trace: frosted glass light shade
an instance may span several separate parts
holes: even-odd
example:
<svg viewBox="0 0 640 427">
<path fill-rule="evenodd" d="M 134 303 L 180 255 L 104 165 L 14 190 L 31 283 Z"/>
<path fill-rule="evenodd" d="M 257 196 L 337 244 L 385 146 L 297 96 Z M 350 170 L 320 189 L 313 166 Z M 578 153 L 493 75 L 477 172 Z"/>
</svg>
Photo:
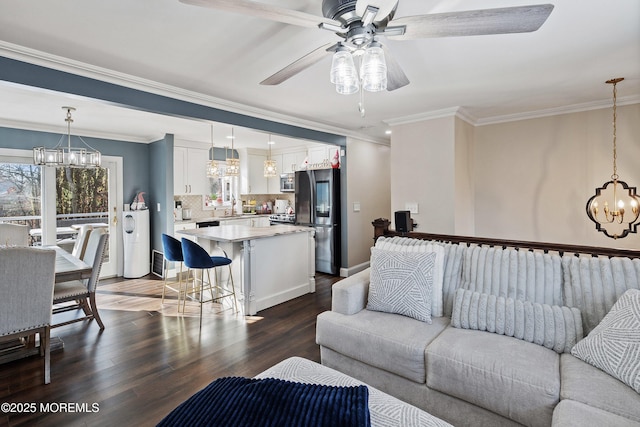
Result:
<svg viewBox="0 0 640 427">
<path fill-rule="evenodd" d="M 379 43 L 373 41 L 370 46 L 366 49 L 361 66 L 361 71 L 362 85 L 363 89 L 372 92 L 382 91 L 387 89 L 387 69 L 384 52 Z"/>
</svg>

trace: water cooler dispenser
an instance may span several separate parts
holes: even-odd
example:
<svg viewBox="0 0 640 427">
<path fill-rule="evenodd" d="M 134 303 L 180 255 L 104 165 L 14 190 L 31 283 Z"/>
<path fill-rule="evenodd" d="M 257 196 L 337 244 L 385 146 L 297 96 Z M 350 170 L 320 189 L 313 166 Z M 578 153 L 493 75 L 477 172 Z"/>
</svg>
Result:
<svg viewBox="0 0 640 427">
<path fill-rule="evenodd" d="M 124 217 L 123 224 L 124 264 L 124 278 L 138 278 L 146 275 L 150 273 L 150 238 L 149 209 L 144 210 L 126 211 L 122 213 Z"/>
</svg>

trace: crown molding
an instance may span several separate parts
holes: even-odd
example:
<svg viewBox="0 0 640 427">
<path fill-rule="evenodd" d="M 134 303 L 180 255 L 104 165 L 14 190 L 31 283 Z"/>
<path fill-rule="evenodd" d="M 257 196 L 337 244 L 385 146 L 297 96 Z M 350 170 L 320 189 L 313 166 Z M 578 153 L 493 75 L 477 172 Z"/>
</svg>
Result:
<svg viewBox="0 0 640 427">
<path fill-rule="evenodd" d="M 601 100 L 591 102 L 526 112 L 482 118 L 476 117 L 463 107 L 454 107 L 411 115 L 383 121 L 390 126 L 394 126 L 413 123 L 441 118 L 453 117 L 457 117 L 474 126 L 480 126 L 532 119 L 587 111 L 600 109 L 611 108 L 612 106 L 611 100 Z M 640 103 L 640 95 L 631 95 L 633 96 L 617 97 L 617 106 L 631 105 Z"/>
<path fill-rule="evenodd" d="M 385 123 L 391 126 L 394 126 L 413 123 L 441 118 L 456 117 L 474 126 L 477 119 L 463 107 L 456 106 L 454 107 L 426 112 L 392 119 L 384 120 Z"/>
<path fill-rule="evenodd" d="M 345 136 L 351 136 L 372 142 L 384 142 L 373 137 L 327 124 L 312 121 L 241 104 L 191 91 L 103 68 L 2 41 L 0 41 L 0 55 L 8 58 L 89 78 L 129 88 L 222 110 L 261 119 L 321 132 L 325 132 Z"/>
<path fill-rule="evenodd" d="M 165 135 L 149 135 L 143 138 L 125 134 L 101 132 L 79 128 L 75 126 L 72 132 L 72 136 L 121 141 L 148 144 L 163 139 Z M 67 128 L 54 125 L 50 125 L 23 121 L 4 119 L 0 118 L 0 127 L 40 132 L 50 133 L 63 136 L 67 134 Z"/>
<path fill-rule="evenodd" d="M 611 100 L 602 100 L 585 103 L 577 104 L 534 111 L 477 119 L 476 126 L 480 126 L 518 121 L 567 114 L 576 113 L 601 109 L 608 109 L 612 108 L 612 104 Z M 618 97 L 616 102 L 617 106 L 631 105 L 640 103 L 640 95 L 633 95 L 625 97 Z"/>
</svg>

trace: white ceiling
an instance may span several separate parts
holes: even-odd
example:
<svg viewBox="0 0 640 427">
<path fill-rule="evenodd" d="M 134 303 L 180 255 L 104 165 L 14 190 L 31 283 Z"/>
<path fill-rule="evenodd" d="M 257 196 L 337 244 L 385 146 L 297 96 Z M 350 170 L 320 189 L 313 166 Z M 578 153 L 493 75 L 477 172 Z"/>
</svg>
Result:
<svg viewBox="0 0 640 427">
<path fill-rule="evenodd" d="M 393 92 L 365 93 L 366 118 L 361 118 L 357 109 L 358 95 L 345 96 L 337 94 L 328 78 L 331 56 L 278 86 L 262 86 L 257 83 L 319 46 L 339 39 L 325 30 L 304 28 L 184 4 L 176 0 L 1 0 L 0 5 L 0 55 L 165 94 L 229 110 L 326 131 L 384 141 L 389 124 L 459 107 L 468 120 L 480 124 L 505 118 L 611 105 L 611 87 L 603 82 L 612 77 L 626 77 L 617 87 L 620 102 L 640 102 L 640 0 L 557 0 L 548 21 L 535 33 L 397 41 L 383 40 L 412 83 Z M 210 124 L 172 117 L 156 115 L 91 100 L 0 83 L 0 126 L 65 131 L 63 104 L 76 107 L 74 133 L 148 142 L 173 132 L 179 140 L 210 141 Z M 533 0 L 401 0 L 395 17 L 462 10 L 535 4 Z M 269 3 L 321 16 L 321 0 L 262 0 Z M 244 140 L 266 147 L 267 135 L 245 133 Z M 216 146 L 229 130 L 216 125 Z"/>
</svg>

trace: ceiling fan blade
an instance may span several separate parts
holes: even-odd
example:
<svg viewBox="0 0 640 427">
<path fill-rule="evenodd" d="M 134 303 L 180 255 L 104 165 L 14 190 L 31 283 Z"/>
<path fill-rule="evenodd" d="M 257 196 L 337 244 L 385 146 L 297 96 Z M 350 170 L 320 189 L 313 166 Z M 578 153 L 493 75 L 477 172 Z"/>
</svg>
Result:
<svg viewBox="0 0 640 427">
<path fill-rule="evenodd" d="M 259 83 L 262 85 L 277 85 L 283 82 L 318 62 L 325 57 L 325 55 L 335 49 L 338 43 L 328 43 L 312 51 L 306 55 L 285 67 L 261 82 Z"/>
<path fill-rule="evenodd" d="M 180 2 L 191 5 L 227 11 L 283 23 L 310 28 L 318 28 L 319 24 L 324 23 L 328 25 L 334 25 L 341 26 L 340 22 L 323 17 L 314 15 L 299 11 L 280 7 L 256 1 L 242 0 L 179 0 Z"/>
<path fill-rule="evenodd" d="M 404 17 L 392 20 L 393 26 L 406 26 L 405 35 L 389 35 L 389 37 L 398 40 L 439 37 L 468 36 L 531 32 L 536 31 L 547 19 L 554 7 L 551 3 L 536 5 L 453 12 Z"/>
<path fill-rule="evenodd" d="M 410 83 L 407 77 L 402 69 L 395 59 L 394 59 L 389 50 L 386 46 L 382 45 L 382 48 L 384 52 L 386 65 L 387 65 L 387 91 L 392 91 L 400 88 L 409 84 Z"/>
</svg>

